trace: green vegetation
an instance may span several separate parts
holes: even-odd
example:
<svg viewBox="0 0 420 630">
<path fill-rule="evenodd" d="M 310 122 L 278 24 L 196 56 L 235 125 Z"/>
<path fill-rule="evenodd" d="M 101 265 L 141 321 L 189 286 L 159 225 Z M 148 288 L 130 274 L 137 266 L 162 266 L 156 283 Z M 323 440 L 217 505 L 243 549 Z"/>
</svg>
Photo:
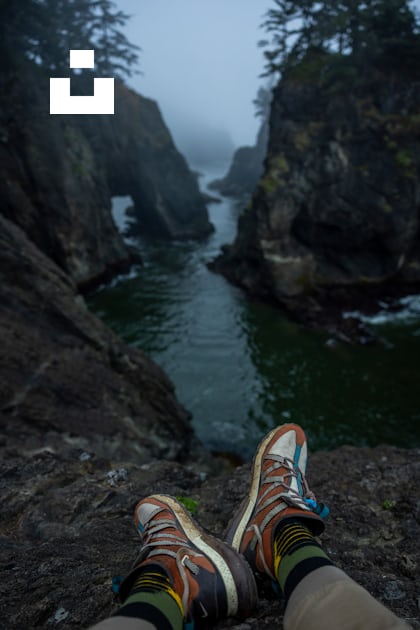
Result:
<svg viewBox="0 0 420 630">
<path fill-rule="evenodd" d="M 121 30 L 129 16 L 116 8 L 113 0 L 21 0 L 14 2 L 0 2 L 0 48 L 3 64 L 14 66 L 20 59 L 28 59 L 50 72 L 56 73 L 69 70 L 69 49 L 95 49 L 95 74 L 105 76 L 110 75 L 121 78 L 131 75 L 133 67 L 137 64 L 139 48 L 128 41 Z"/>
<path fill-rule="evenodd" d="M 265 52 L 267 74 L 278 73 L 287 78 L 318 83 L 329 86 L 345 85 L 350 81 L 359 84 L 376 72 L 384 72 L 389 76 L 417 76 L 420 68 L 420 37 L 418 20 L 409 0 L 373 0 L 367 3 L 356 0 L 274 0 L 275 8 L 269 10 L 263 25 L 271 38 L 271 42 L 262 42 L 262 46 L 270 46 Z"/>
<path fill-rule="evenodd" d="M 276 156 L 273 157 L 270 161 L 271 170 L 276 171 L 279 175 L 284 174 L 289 172 L 290 168 L 285 156 L 282 152 Z"/>
<path fill-rule="evenodd" d="M 394 503 L 393 501 L 389 499 L 385 499 L 382 504 L 382 508 L 386 510 L 392 509 L 394 507 Z"/>
<path fill-rule="evenodd" d="M 395 160 L 397 165 L 401 170 L 405 170 L 409 169 L 414 165 L 414 161 L 412 157 L 408 151 L 404 149 L 403 149 L 399 151 L 398 151 L 395 157 Z"/>
<path fill-rule="evenodd" d="M 311 144 L 311 140 L 309 130 L 302 129 L 294 135 L 293 139 L 293 143 L 295 147 L 299 152 L 303 152 L 307 150 Z"/>
<path fill-rule="evenodd" d="M 402 173 L 406 177 L 412 179 L 417 179 L 416 166 L 416 162 L 410 152 L 406 149 L 400 149 L 395 156 L 395 160 L 397 167 Z"/>
<path fill-rule="evenodd" d="M 68 154 L 70 163 L 74 173 L 80 178 L 86 180 L 91 179 L 94 168 L 94 163 L 91 150 L 81 132 L 74 127 L 67 124 L 64 129 L 64 135 L 66 143 L 66 147 Z"/>
<path fill-rule="evenodd" d="M 277 181 L 275 177 L 268 173 L 267 175 L 260 180 L 260 185 L 264 191 L 265 193 L 270 194 L 274 193 L 276 190 L 278 185 L 279 185 L 284 182 L 281 182 Z"/>
<path fill-rule="evenodd" d="M 180 496 L 176 496 L 177 499 L 190 513 L 193 517 L 195 515 L 198 509 L 199 502 L 189 497 Z"/>
<path fill-rule="evenodd" d="M 275 192 L 278 186 L 284 186 L 286 182 L 283 176 L 289 172 L 290 167 L 284 154 L 280 153 L 270 159 L 269 166 L 266 176 L 259 182 L 265 192 L 269 194 Z"/>
</svg>

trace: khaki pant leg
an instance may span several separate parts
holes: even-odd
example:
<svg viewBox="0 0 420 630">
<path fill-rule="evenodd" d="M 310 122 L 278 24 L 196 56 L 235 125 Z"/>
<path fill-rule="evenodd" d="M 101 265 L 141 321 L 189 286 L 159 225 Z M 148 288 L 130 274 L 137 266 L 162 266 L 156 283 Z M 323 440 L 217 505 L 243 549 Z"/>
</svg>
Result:
<svg viewBox="0 0 420 630">
<path fill-rule="evenodd" d="M 293 591 L 287 606 L 284 619 L 284 630 L 409 630 L 411 627 L 397 617 L 342 571 L 335 567 L 328 566 L 317 569 L 304 578 Z"/>
<path fill-rule="evenodd" d="M 123 616 L 116 616 L 107 619 L 101 622 L 90 628 L 90 630 L 157 630 L 155 625 L 143 620 L 135 618 L 131 618 Z"/>
</svg>

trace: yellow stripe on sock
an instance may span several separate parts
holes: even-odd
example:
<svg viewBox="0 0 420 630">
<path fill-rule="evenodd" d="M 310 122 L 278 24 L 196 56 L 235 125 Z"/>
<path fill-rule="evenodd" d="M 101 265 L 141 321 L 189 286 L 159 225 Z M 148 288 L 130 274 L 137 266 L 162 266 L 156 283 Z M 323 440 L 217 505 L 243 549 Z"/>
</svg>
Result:
<svg viewBox="0 0 420 630">
<path fill-rule="evenodd" d="M 133 594 L 140 592 L 144 590 L 160 592 L 164 592 L 170 595 L 174 599 L 178 606 L 183 617 L 185 616 L 185 612 L 183 608 L 181 596 L 172 588 L 169 578 L 165 578 L 161 573 L 156 573 L 152 571 L 148 572 L 144 571 L 137 579 L 131 592 Z"/>
<path fill-rule="evenodd" d="M 293 546 L 294 543 L 298 541 L 312 541 L 313 537 L 310 533 L 306 532 L 297 531 L 292 533 L 283 541 L 276 541 L 276 545 L 275 553 L 281 556 L 285 555 L 285 550 L 286 550 Z"/>
<path fill-rule="evenodd" d="M 183 607 L 181 598 L 177 592 L 171 587 L 167 590 L 167 592 L 176 602 L 180 610 L 183 617 L 185 617 L 186 613 Z"/>
<path fill-rule="evenodd" d="M 310 542 L 314 540 L 314 538 L 307 528 L 298 524 L 292 524 L 286 527 L 275 539 L 274 546 L 274 564 L 275 574 L 277 575 L 279 564 L 296 542 Z"/>
</svg>

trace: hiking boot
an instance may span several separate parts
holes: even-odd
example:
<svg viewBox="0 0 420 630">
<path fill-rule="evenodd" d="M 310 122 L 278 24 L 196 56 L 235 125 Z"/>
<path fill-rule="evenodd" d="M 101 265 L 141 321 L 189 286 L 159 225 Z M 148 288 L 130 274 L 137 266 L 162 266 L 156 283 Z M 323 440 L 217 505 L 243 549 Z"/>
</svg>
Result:
<svg viewBox="0 0 420 630">
<path fill-rule="evenodd" d="M 137 577 L 139 568 L 145 568 L 147 564 L 158 565 L 166 572 L 176 594 L 179 595 L 184 613 L 184 622 L 198 625 L 230 616 L 239 616 L 244 618 L 250 614 L 257 602 L 256 584 L 251 570 L 244 558 L 223 542 L 206 533 L 191 517 L 183 506 L 173 498 L 165 495 L 152 495 L 140 501 L 135 509 L 135 521 L 138 532 L 142 540 L 142 547 L 134 569 L 121 585 L 120 592 L 122 598 L 126 598 Z"/>
<path fill-rule="evenodd" d="M 256 574 L 267 575 L 275 581 L 273 544 L 277 527 L 287 519 L 299 519 L 310 529 L 313 535 L 319 535 L 324 529 L 324 524 L 322 519 L 326 517 L 329 511 L 327 507 L 317 502 L 315 496 L 310 490 L 304 476 L 307 459 L 307 445 L 305 433 L 297 424 L 285 424 L 271 431 L 261 442 L 254 457 L 251 486 L 248 495 L 241 504 L 237 513 L 229 524 L 225 534 L 225 540 L 236 550 L 243 554 Z"/>
</svg>

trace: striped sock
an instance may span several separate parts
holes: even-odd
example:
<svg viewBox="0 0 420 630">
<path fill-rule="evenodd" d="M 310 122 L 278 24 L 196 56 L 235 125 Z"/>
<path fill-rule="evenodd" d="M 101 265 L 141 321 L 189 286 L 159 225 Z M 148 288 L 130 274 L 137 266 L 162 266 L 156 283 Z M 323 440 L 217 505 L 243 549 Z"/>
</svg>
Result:
<svg viewBox="0 0 420 630">
<path fill-rule="evenodd" d="M 286 604 L 292 592 L 299 582 L 307 575 L 320 567 L 333 564 L 329 559 L 308 528 L 304 525 L 302 520 L 289 520 L 277 529 L 274 540 L 274 561 L 275 573 L 281 590 L 285 598 Z"/>
<path fill-rule="evenodd" d="M 120 609 L 116 610 L 115 616 L 135 617 L 149 622 L 161 630 L 182 630 L 184 614 L 181 598 L 174 590 L 168 576 L 161 566 L 154 564 L 147 564 L 137 575 L 135 582 L 127 598 Z"/>
</svg>

